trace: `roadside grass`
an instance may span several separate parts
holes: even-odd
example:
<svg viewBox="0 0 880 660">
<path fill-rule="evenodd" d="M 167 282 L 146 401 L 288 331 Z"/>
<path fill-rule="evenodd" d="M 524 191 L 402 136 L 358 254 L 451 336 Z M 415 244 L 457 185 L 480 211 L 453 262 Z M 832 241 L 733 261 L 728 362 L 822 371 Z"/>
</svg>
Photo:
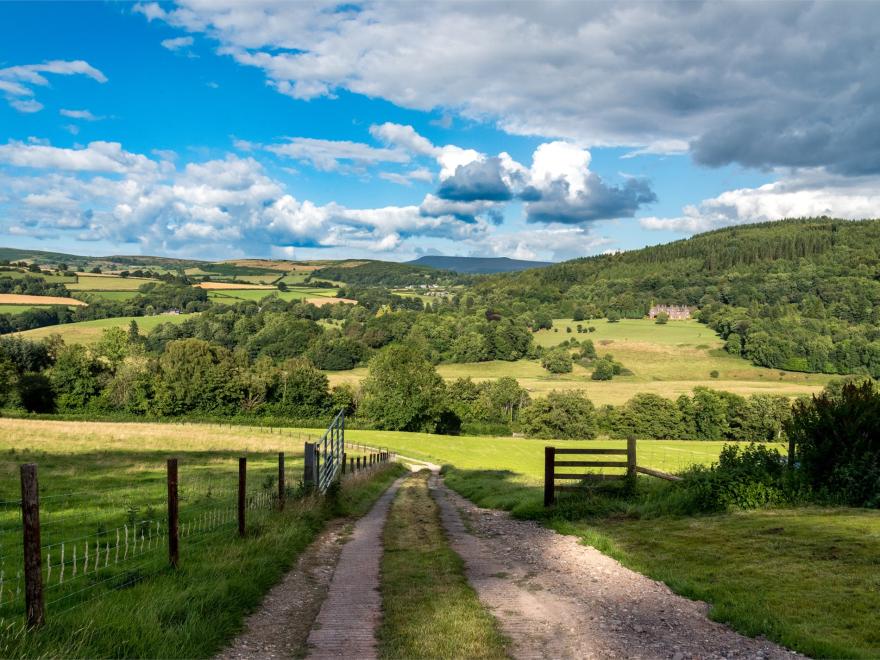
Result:
<svg viewBox="0 0 880 660">
<path fill-rule="evenodd" d="M 136 321 L 141 332 L 144 333 L 163 323 L 181 323 L 194 316 L 190 314 L 164 315 L 133 317 L 118 317 L 49 326 L 20 332 L 15 334 L 24 338 L 32 340 L 38 340 L 54 335 L 60 335 L 67 344 L 83 344 L 88 345 L 96 343 L 100 340 L 105 329 L 115 327 L 127 329 L 132 320 Z"/>
<path fill-rule="evenodd" d="M 391 508 L 384 532 L 384 551 L 381 567 L 381 585 L 383 609 L 383 621 L 378 634 L 381 658 L 506 658 L 506 641 L 493 617 L 480 602 L 475 591 L 468 583 L 461 558 L 450 548 L 442 527 L 438 507 L 427 489 L 428 471 L 423 471 L 408 478 L 401 487 Z"/>
<path fill-rule="evenodd" d="M 674 495 L 667 491 L 675 486 L 639 476 L 640 502 L 629 503 L 623 498 L 599 491 L 591 495 L 561 497 L 556 509 L 544 510 L 541 487 L 521 482 L 511 470 L 482 471 L 445 466 L 445 483 L 480 506 L 509 510 L 518 517 L 535 519 L 559 532 L 575 536 L 632 569 L 668 584 L 676 593 L 710 603 L 710 617 L 750 636 L 762 635 L 808 656 L 834 658 L 871 658 L 880 656 L 880 629 L 876 624 L 876 613 L 880 608 L 880 511 L 846 508 L 798 507 L 691 516 L 655 515 Z"/>
<path fill-rule="evenodd" d="M 0 605 L 6 617 L 0 620 L 0 657 L 209 657 L 219 651 L 240 630 L 244 616 L 258 606 L 265 592 L 279 579 L 330 518 L 364 514 L 390 482 L 405 471 L 394 464 L 346 479 L 337 498 L 289 500 L 284 513 L 266 508 L 249 510 L 247 537 L 237 538 L 234 520 L 200 534 L 203 512 L 234 503 L 238 456 L 248 455 L 248 494 L 255 495 L 277 489 L 277 451 L 286 451 L 287 483 L 295 489 L 302 473 L 302 444 L 300 436 L 261 433 L 255 429 L 192 425 L 89 423 L 0 419 L 0 497 L 6 503 L 0 510 L 0 559 L 6 574 L 6 596 Z M 68 564 L 67 580 L 59 587 L 59 540 L 93 540 L 136 516 L 164 520 L 165 457 L 180 458 L 181 525 L 196 524 L 196 534 L 181 536 L 180 569 L 168 569 L 164 539 L 154 538 L 146 553 L 115 566 L 111 553 L 108 566 L 76 578 Z M 19 607 L 12 602 L 10 588 L 15 568 L 21 564 L 21 536 L 16 504 L 19 464 L 36 461 L 39 471 L 44 554 L 51 556 L 54 573 L 43 572 L 47 588 L 47 623 L 39 632 L 24 631 Z M 89 587 L 81 595 L 77 586 Z M 67 548 L 69 563 L 73 542 Z"/>
</svg>

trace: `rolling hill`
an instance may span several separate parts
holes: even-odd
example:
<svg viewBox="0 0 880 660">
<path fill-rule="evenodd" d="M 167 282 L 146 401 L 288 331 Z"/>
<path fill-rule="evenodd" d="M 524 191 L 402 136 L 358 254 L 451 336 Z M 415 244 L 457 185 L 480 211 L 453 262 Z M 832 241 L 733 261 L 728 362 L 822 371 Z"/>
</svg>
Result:
<svg viewBox="0 0 880 660">
<path fill-rule="evenodd" d="M 543 262 L 512 259 L 507 257 L 488 258 L 474 257 L 427 255 L 406 263 L 415 266 L 429 267 L 441 270 L 451 271 L 462 274 L 489 274 L 513 272 L 536 268 L 541 268 L 553 265 L 552 262 Z"/>
</svg>

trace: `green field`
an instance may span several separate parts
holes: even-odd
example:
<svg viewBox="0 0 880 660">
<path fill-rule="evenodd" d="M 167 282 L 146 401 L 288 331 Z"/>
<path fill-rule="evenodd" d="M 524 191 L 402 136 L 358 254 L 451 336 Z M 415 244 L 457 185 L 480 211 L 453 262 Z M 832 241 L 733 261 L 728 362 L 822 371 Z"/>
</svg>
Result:
<svg viewBox="0 0 880 660">
<path fill-rule="evenodd" d="M 15 279 L 22 278 L 26 276 L 39 277 L 43 279 L 48 283 L 61 283 L 65 284 L 75 282 L 76 278 L 73 276 L 68 276 L 45 273 L 35 273 L 15 271 L 0 271 L 0 278 L 6 277 Z"/>
<path fill-rule="evenodd" d="M 88 291 L 82 291 L 79 293 L 93 295 L 108 300 L 129 300 L 140 294 L 135 290 L 126 290 L 100 291 L 90 290 Z"/>
<path fill-rule="evenodd" d="M 151 282 L 156 282 L 156 280 L 141 278 L 128 278 L 106 275 L 78 275 L 78 282 L 69 284 L 68 283 L 67 288 L 72 291 L 135 291 L 142 285 Z"/>
<path fill-rule="evenodd" d="M 21 337 L 33 340 L 38 340 L 54 335 L 60 335 L 67 344 L 93 344 L 100 340 L 105 329 L 113 327 L 128 328 L 132 319 L 136 321 L 141 333 L 145 333 L 163 323 L 181 323 L 193 316 L 184 314 L 178 315 L 164 315 L 137 317 L 120 317 L 49 326 L 17 333 Z"/>
<path fill-rule="evenodd" d="M 336 296 L 336 290 L 319 288 L 297 288 L 285 292 L 269 290 L 249 290 L 245 289 L 239 290 L 232 289 L 220 290 L 209 290 L 208 296 L 211 301 L 221 304 L 236 304 L 242 301 L 259 301 L 268 296 L 275 296 L 285 301 L 300 300 L 308 298 L 327 297 L 331 298 Z"/>
<path fill-rule="evenodd" d="M 36 309 L 51 309 L 52 306 L 44 305 L 18 305 L 0 304 L 0 314 L 16 314 Z"/>
<path fill-rule="evenodd" d="M 784 395 L 791 397 L 814 394 L 822 389 L 832 377 L 826 375 L 779 371 L 755 366 L 743 359 L 723 353 L 721 339 L 707 327 L 695 321 L 682 321 L 659 325 L 649 320 L 626 320 L 610 324 L 604 319 L 581 322 L 584 328 L 592 326 L 597 329 L 591 333 L 565 332 L 566 327 L 576 328 L 577 323 L 565 319 L 554 321 L 554 329 L 535 332 L 535 342 L 546 347 L 555 346 L 571 338 L 592 340 L 599 355 L 610 354 L 633 374 L 617 377 L 610 381 L 595 381 L 590 378 L 591 370 L 575 364 L 570 374 L 551 375 L 536 360 L 504 361 L 438 365 L 438 372 L 447 380 L 469 377 L 476 381 L 507 376 L 514 377 L 534 396 L 541 396 L 552 390 L 581 390 L 597 405 L 621 405 L 638 393 L 653 393 L 669 398 L 692 392 L 694 387 L 705 386 L 746 396 L 759 393 Z M 366 368 L 343 372 L 328 373 L 331 383 L 357 383 L 366 376 Z"/>
<path fill-rule="evenodd" d="M 303 438 L 292 433 L 272 434 L 254 428 L 195 425 L 93 423 L 0 419 L 0 550 L 0 619 L 0 657 L 212 657 L 240 630 L 243 617 L 254 609 L 331 517 L 363 514 L 401 470 L 396 465 L 347 480 L 333 504 L 313 498 L 294 499 L 302 471 Z M 47 623 L 37 634 L 23 631 L 21 524 L 17 499 L 19 466 L 29 461 L 38 465 L 43 573 Z M 180 527 L 180 567 L 176 572 L 168 566 L 165 460 L 170 456 L 179 458 Z M 237 536 L 236 502 L 239 456 L 247 456 L 247 535 Z M 284 513 L 276 510 L 277 451 L 286 451 L 285 478 L 291 489 Z"/>
</svg>

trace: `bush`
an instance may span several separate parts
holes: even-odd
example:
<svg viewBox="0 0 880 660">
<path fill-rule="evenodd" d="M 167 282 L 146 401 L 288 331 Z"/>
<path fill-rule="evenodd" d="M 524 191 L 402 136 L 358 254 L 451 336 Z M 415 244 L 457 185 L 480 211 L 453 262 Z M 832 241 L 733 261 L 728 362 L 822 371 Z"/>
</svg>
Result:
<svg viewBox="0 0 880 660">
<path fill-rule="evenodd" d="M 611 381 L 614 375 L 614 363 L 604 358 L 597 360 L 594 364 L 594 369 L 591 378 L 598 381 Z"/>
<path fill-rule="evenodd" d="M 709 512 L 724 511 L 730 508 L 752 509 L 779 504 L 791 499 L 785 480 L 786 459 L 774 448 L 768 448 L 764 445 L 753 443 L 744 448 L 734 445 L 724 445 L 718 462 L 710 467 L 695 466 L 683 475 L 682 487 L 686 490 L 693 512 Z"/>
<path fill-rule="evenodd" d="M 663 325 L 668 323 L 669 319 L 669 314 L 665 312 L 661 312 L 655 316 L 655 323 Z"/>
<path fill-rule="evenodd" d="M 545 398 L 534 401 L 521 412 L 522 431 L 529 437 L 552 439 L 593 439 L 597 433 L 596 417 L 594 405 L 579 392 L 563 392 L 553 391 Z"/>
<path fill-rule="evenodd" d="M 828 390 L 808 401 L 796 402 L 790 419 L 785 423 L 785 429 L 795 446 L 795 459 L 800 472 L 820 497 L 855 506 L 880 507 L 880 393 L 872 381 L 859 384 L 845 383 L 837 394 Z"/>
<path fill-rule="evenodd" d="M 572 372 L 573 364 L 571 356 L 568 350 L 559 348 L 546 352 L 541 361 L 542 366 L 550 372 L 556 374 Z"/>
</svg>

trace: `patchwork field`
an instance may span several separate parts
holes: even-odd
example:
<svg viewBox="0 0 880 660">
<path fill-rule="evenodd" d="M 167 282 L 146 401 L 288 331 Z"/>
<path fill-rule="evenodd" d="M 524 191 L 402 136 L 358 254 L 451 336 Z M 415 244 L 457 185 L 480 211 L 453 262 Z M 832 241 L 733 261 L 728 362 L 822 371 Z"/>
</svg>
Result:
<svg viewBox="0 0 880 660">
<path fill-rule="evenodd" d="M 70 291 L 136 291 L 143 284 L 157 281 L 152 279 L 131 277 L 127 278 L 111 275 L 87 274 L 78 274 L 78 282 L 65 285 Z"/>
<path fill-rule="evenodd" d="M 43 296 L 1 293 L 0 296 L 0 306 L 5 305 L 51 305 L 74 306 L 86 306 L 86 303 L 69 297 L 51 296 Z"/>
<path fill-rule="evenodd" d="M 65 342 L 69 344 L 75 343 L 89 345 L 99 341 L 105 329 L 113 327 L 128 328 L 132 320 L 136 321 L 142 334 L 163 323 L 181 323 L 193 316 L 184 314 L 176 315 L 170 314 L 166 315 L 137 317 L 121 317 L 50 326 L 14 333 L 27 339 L 38 340 L 54 335 L 60 335 Z"/>
<path fill-rule="evenodd" d="M 52 306 L 44 305 L 22 305 L 0 304 L 0 314 L 17 314 L 28 311 L 38 309 L 50 309 Z"/>
<path fill-rule="evenodd" d="M 207 290 L 276 290 L 276 287 L 271 285 L 257 284 L 249 284 L 245 282 L 241 283 L 217 282 L 202 282 L 193 286 Z"/>
<path fill-rule="evenodd" d="M 294 289 L 282 292 L 272 287 L 272 290 L 258 289 L 239 289 L 235 290 L 229 289 L 209 291 L 209 299 L 217 303 L 235 304 L 244 301 L 258 301 L 268 296 L 275 296 L 285 301 L 313 299 L 334 299 L 336 294 L 335 289 L 311 288 Z"/>
<path fill-rule="evenodd" d="M 628 320 L 612 324 L 604 320 L 585 321 L 582 325 L 596 327 L 595 333 L 565 333 L 566 326 L 574 327 L 578 324 L 567 320 L 553 322 L 560 331 L 544 330 L 537 332 L 534 340 L 546 347 L 555 346 L 572 337 L 592 340 L 599 355 L 610 354 L 633 374 L 625 376 L 616 376 L 610 381 L 591 380 L 591 370 L 575 364 L 570 374 L 551 375 L 536 360 L 504 361 L 438 365 L 437 370 L 447 381 L 467 377 L 477 381 L 507 376 L 514 377 L 534 396 L 541 396 L 552 390 L 581 390 L 597 405 L 624 403 L 637 393 L 647 392 L 670 398 L 692 392 L 694 387 L 704 386 L 745 395 L 764 393 L 794 397 L 814 394 L 822 389 L 832 377 L 826 375 L 779 371 L 755 366 L 742 359 L 723 352 L 721 340 L 707 327 L 694 321 L 672 322 L 666 325 L 658 325 L 648 320 Z M 357 383 L 366 376 L 366 368 L 342 372 L 327 372 L 331 383 Z"/>
</svg>

